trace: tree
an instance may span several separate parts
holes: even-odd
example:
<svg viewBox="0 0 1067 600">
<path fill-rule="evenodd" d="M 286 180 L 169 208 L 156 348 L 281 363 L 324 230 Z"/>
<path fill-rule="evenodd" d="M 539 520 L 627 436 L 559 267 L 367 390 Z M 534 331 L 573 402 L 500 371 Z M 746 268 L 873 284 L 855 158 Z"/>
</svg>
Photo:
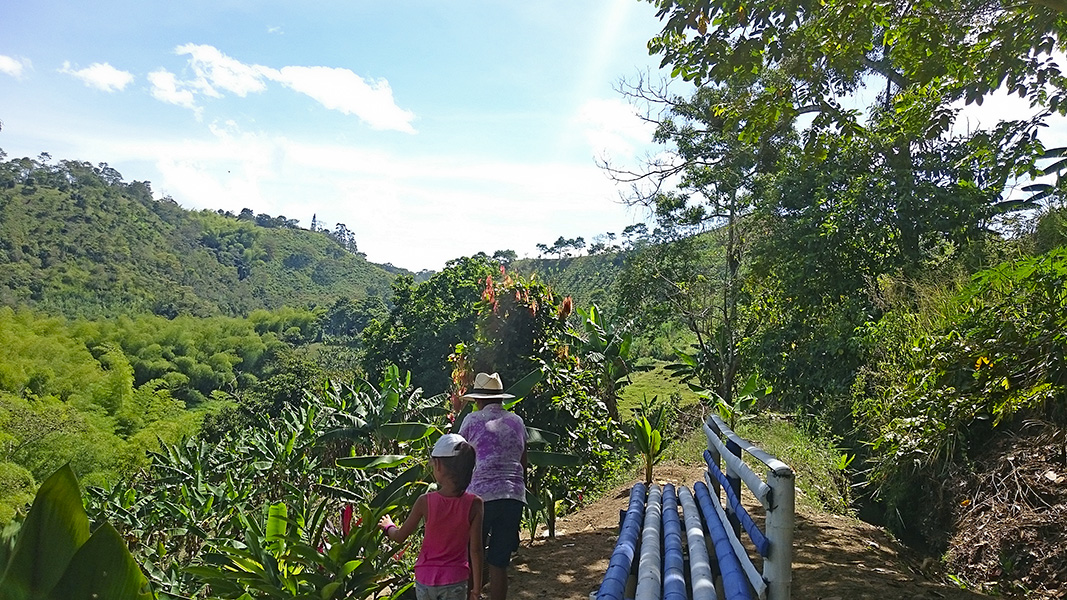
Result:
<svg viewBox="0 0 1067 600">
<path fill-rule="evenodd" d="M 492 258 L 496 261 L 505 266 L 518 258 L 517 254 L 514 250 L 508 249 L 506 250 L 498 250 L 492 254 Z"/>
<path fill-rule="evenodd" d="M 443 270 L 417 285 L 411 276 L 400 276 L 393 283 L 393 307 L 388 315 L 372 320 L 361 334 L 365 355 L 363 361 L 364 371 L 369 374 L 380 373 L 391 363 L 410 373 L 415 384 L 433 394 L 447 391 L 451 383 L 451 369 L 448 358 L 456 344 L 471 339 L 474 333 L 477 316 L 477 307 L 487 278 L 501 267 L 482 252 L 474 256 L 451 260 Z"/>
<path fill-rule="evenodd" d="M 657 246 L 633 254 L 622 286 L 626 303 L 632 308 L 656 306 L 660 316 L 681 321 L 695 336 L 698 357 L 705 362 L 694 374 L 700 381 L 730 403 L 740 366 L 737 348 L 742 256 L 744 243 L 743 224 L 757 202 L 757 176 L 776 169 L 780 146 L 792 138 L 787 132 L 754 145 L 739 135 L 740 126 L 717 116 L 714 108 L 737 93 L 728 87 L 699 87 L 689 98 L 669 94 L 664 88 L 654 89 L 641 80 L 622 90 L 631 100 L 646 104 L 645 119 L 656 124 L 654 140 L 669 147 L 637 170 L 626 170 L 604 162 L 603 166 L 616 181 L 633 186 L 627 203 L 648 207 L 657 220 Z M 708 231 L 720 239 L 722 260 L 708 261 L 702 242 L 693 237 Z M 623 231 L 628 239 L 647 233 L 647 227 L 640 223 Z M 662 312 L 664 300 L 670 307 L 668 315 Z"/>
<path fill-rule="evenodd" d="M 1067 29 L 1067 5 L 1061 2 L 1002 3 L 998 0 L 956 0 L 914 3 L 901 0 L 816 0 L 738 2 L 734 0 L 653 0 L 665 27 L 649 43 L 650 53 L 663 55 L 662 66 L 672 65 L 672 74 L 697 83 L 737 83 L 751 92 L 720 107 L 723 115 L 745 123 L 745 132 L 754 139 L 803 113 L 815 113 L 814 130 L 835 129 L 846 133 L 855 130 L 860 114 L 841 105 L 841 100 L 875 77 L 886 81 L 884 106 L 895 110 L 917 105 L 925 91 L 940 90 L 946 105 L 960 99 L 980 103 L 984 97 L 1000 88 L 1062 113 L 1067 80 L 1050 54 L 1063 43 Z"/>
</svg>

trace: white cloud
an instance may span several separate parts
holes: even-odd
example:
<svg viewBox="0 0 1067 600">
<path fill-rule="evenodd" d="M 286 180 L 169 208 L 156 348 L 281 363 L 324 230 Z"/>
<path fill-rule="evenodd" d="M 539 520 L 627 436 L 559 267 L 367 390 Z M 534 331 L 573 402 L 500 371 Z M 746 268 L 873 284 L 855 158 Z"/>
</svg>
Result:
<svg viewBox="0 0 1067 600">
<path fill-rule="evenodd" d="M 271 78 L 295 91 L 305 94 L 319 102 L 326 108 L 348 114 L 354 114 L 374 129 L 401 131 L 407 133 L 416 133 L 411 124 L 415 116 L 412 112 L 399 108 L 395 103 L 389 83 L 383 79 L 366 81 L 348 69 L 324 67 L 308 67 L 288 66 L 270 74 Z"/>
<path fill-rule="evenodd" d="M 203 109 L 196 105 L 194 93 L 185 87 L 183 83 L 178 81 L 175 75 L 163 69 L 159 69 L 148 74 L 147 78 L 151 86 L 151 95 L 158 100 L 191 109 L 200 114 Z"/>
<path fill-rule="evenodd" d="M 221 89 L 243 97 L 250 93 L 263 91 L 267 88 L 263 81 L 264 73 L 268 68 L 257 65 L 247 65 L 224 54 L 213 46 L 187 44 L 176 48 L 176 54 L 190 56 L 190 65 L 196 75 L 193 86 L 206 95 L 214 97 L 222 97 L 216 89 Z"/>
<path fill-rule="evenodd" d="M 0 72 L 17 78 L 22 76 L 24 67 L 28 65 L 28 61 L 18 59 L 4 55 L 0 55 Z"/>
<path fill-rule="evenodd" d="M 267 89 L 267 82 L 273 81 L 314 99 L 328 109 L 357 117 L 374 129 L 415 133 L 412 123 L 414 114 L 397 106 L 387 79 L 365 80 L 348 69 L 319 66 L 287 66 L 277 69 L 260 65 L 246 64 L 226 55 L 213 46 L 186 44 L 175 48 L 177 55 L 187 55 L 194 77 L 188 80 L 179 80 L 172 74 L 162 69 L 149 76 L 153 86 L 153 94 L 157 99 L 190 108 L 196 107 L 195 98 L 198 94 L 220 99 L 224 92 L 244 97 L 251 93 L 261 93 Z"/>
<path fill-rule="evenodd" d="M 285 33 L 284 32 L 280 26 L 270 26 L 267 30 L 268 34 L 277 34 L 282 35 Z"/>
<path fill-rule="evenodd" d="M 59 72 L 73 76 L 80 80 L 88 86 L 107 92 L 121 91 L 135 79 L 131 73 L 115 68 L 108 63 L 94 63 L 83 69 L 73 69 L 70 63 L 65 61 Z"/>
</svg>

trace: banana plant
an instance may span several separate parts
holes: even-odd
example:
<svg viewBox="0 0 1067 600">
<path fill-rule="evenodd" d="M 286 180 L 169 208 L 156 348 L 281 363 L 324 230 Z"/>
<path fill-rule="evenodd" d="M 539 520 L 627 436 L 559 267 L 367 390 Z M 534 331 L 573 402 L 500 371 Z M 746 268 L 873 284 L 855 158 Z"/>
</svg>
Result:
<svg viewBox="0 0 1067 600">
<path fill-rule="evenodd" d="M 712 402 L 714 407 L 719 413 L 722 418 L 728 422 L 731 429 L 735 429 L 737 420 L 741 417 L 751 412 L 756 406 L 759 400 L 773 392 L 773 386 L 760 386 L 757 374 L 753 373 L 746 381 L 744 385 L 735 393 L 732 403 L 727 403 L 719 394 L 712 390 L 703 390 L 697 391 L 697 395 Z"/>
<path fill-rule="evenodd" d="M 397 562 L 396 553 L 382 544 L 377 522 L 386 511 L 363 505 L 355 526 L 338 532 L 325 527 L 326 519 L 322 512 L 310 523 L 292 518 L 284 502 L 269 506 L 263 526 L 256 519 L 246 519 L 243 540 L 216 544 L 213 552 L 205 555 L 203 565 L 190 567 L 188 571 L 211 588 L 214 597 L 228 599 L 246 598 L 320 600 L 375 597 L 385 600 L 399 598 L 412 584 L 404 582 L 392 563 Z"/>
<path fill-rule="evenodd" d="M 144 576 L 119 533 L 108 523 L 103 524 L 90 534 L 88 517 L 83 507 L 78 481 L 69 466 L 64 466 L 42 484 L 27 516 L 18 531 L 17 540 L 0 577 L 0 600 L 88 600 L 93 599 L 122 600 L 147 600 L 154 597 Z"/>
<path fill-rule="evenodd" d="M 369 456 L 383 454 L 383 450 L 398 449 L 399 445 L 417 442 L 442 431 L 444 420 L 448 412 L 445 393 L 424 399 L 421 388 L 411 388 L 409 372 L 402 375 L 396 366 L 390 365 L 385 371 L 381 388 L 377 389 L 364 379 L 358 379 L 352 384 L 329 382 L 322 392 L 339 408 L 334 415 L 338 422 L 345 425 L 325 431 L 318 437 L 317 444 L 323 445 L 339 441 L 351 444 L 353 456 Z"/>
<path fill-rule="evenodd" d="M 569 344 L 579 351 L 581 355 L 594 365 L 598 375 L 598 387 L 603 401 L 613 419 L 619 420 L 617 401 L 619 390 L 630 382 L 629 376 L 633 372 L 649 369 L 632 364 L 631 349 L 633 338 L 631 333 L 607 321 L 601 309 L 594 302 L 586 312 L 580 308 L 575 309 L 582 318 L 580 331 L 572 330 L 568 332 Z"/>
<path fill-rule="evenodd" d="M 576 455 L 545 450 L 527 450 L 527 458 L 532 470 L 527 482 L 527 511 L 531 526 L 531 536 L 535 533 L 540 517 L 544 517 L 550 538 L 555 538 L 555 530 L 557 506 L 566 492 L 566 488 L 556 484 L 559 480 L 555 475 L 555 469 L 575 467 L 581 465 L 581 459 Z M 527 427 L 527 446 L 533 448 L 546 448 L 553 442 L 559 440 L 559 435 L 553 432 Z"/>
<path fill-rule="evenodd" d="M 647 416 L 643 415 L 634 421 L 631 427 L 631 436 L 637 446 L 644 461 L 646 486 L 652 483 L 653 465 L 658 462 L 661 457 L 665 447 L 660 429 L 652 424 Z"/>
</svg>

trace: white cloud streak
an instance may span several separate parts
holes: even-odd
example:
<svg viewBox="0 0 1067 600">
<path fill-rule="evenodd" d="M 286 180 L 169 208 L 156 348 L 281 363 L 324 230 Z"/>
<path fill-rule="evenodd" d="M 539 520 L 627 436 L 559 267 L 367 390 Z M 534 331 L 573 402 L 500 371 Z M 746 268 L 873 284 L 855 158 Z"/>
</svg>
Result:
<svg viewBox="0 0 1067 600">
<path fill-rule="evenodd" d="M 163 102 L 197 110 L 194 93 L 178 80 L 176 76 L 163 68 L 149 73 L 148 80 L 151 86 L 151 93 L 154 98 Z"/>
<path fill-rule="evenodd" d="M 0 72 L 17 78 L 21 77 L 28 61 L 21 60 L 5 55 L 0 55 Z"/>
<path fill-rule="evenodd" d="M 413 113 L 399 108 L 395 103 L 390 85 L 385 79 L 366 81 L 348 69 L 323 67 L 308 67 L 288 66 L 270 74 L 272 79 L 295 91 L 305 94 L 329 109 L 356 115 L 374 129 L 399 131 L 407 133 L 417 133 L 411 123 L 415 117 Z"/>
<path fill-rule="evenodd" d="M 134 76 L 130 73 L 116 68 L 107 63 L 94 63 L 83 69 L 73 69 L 70 63 L 65 61 L 59 72 L 70 75 L 82 81 L 86 85 L 107 92 L 121 91 L 128 85 L 134 81 Z"/>
<path fill-rule="evenodd" d="M 268 82 L 273 82 L 309 97 L 328 109 L 355 116 L 373 129 L 417 133 L 412 124 L 415 114 L 397 106 L 389 83 L 386 79 L 366 80 L 348 69 L 319 66 L 286 66 L 279 69 L 241 62 L 208 45 L 185 44 L 175 49 L 176 54 L 188 56 L 188 63 L 193 75 L 191 79 L 181 80 L 162 68 L 149 75 L 153 96 L 162 101 L 192 109 L 202 108 L 197 103 L 197 97 L 222 98 L 227 93 L 241 97 L 266 91 Z"/>
<path fill-rule="evenodd" d="M 206 95 L 217 98 L 221 97 L 218 88 L 244 98 L 248 93 L 258 93 L 267 89 L 263 79 L 268 68 L 256 65 L 247 65 L 224 54 L 213 46 L 187 44 L 176 48 L 175 52 L 180 55 L 190 55 L 189 64 L 196 76 L 191 86 Z"/>
</svg>

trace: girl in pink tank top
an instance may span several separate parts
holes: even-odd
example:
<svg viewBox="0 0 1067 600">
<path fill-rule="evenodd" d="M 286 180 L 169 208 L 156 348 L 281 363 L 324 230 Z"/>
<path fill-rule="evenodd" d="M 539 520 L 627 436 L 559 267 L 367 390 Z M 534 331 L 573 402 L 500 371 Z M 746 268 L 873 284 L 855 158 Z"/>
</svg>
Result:
<svg viewBox="0 0 1067 600">
<path fill-rule="evenodd" d="M 387 538 L 395 542 L 402 542 L 417 529 L 420 523 L 425 520 L 424 542 L 415 564 L 416 600 L 477 600 L 482 586 L 482 562 L 483 558 L 482 533 L 483 504 L 481 498 L 465 491 L 472 477 L 475 459 L 475 449 L 459 434 L 444 434 L 436 443 L 431 453 L 431 460 L 434 478 L 438 484 L 438 491 L 424 494 L 417 499 L 403 525 L 398 527 L 387 514 L 378 523 Z M 468 591 L 468 581 L 473 584 Z"/>
</svg>

